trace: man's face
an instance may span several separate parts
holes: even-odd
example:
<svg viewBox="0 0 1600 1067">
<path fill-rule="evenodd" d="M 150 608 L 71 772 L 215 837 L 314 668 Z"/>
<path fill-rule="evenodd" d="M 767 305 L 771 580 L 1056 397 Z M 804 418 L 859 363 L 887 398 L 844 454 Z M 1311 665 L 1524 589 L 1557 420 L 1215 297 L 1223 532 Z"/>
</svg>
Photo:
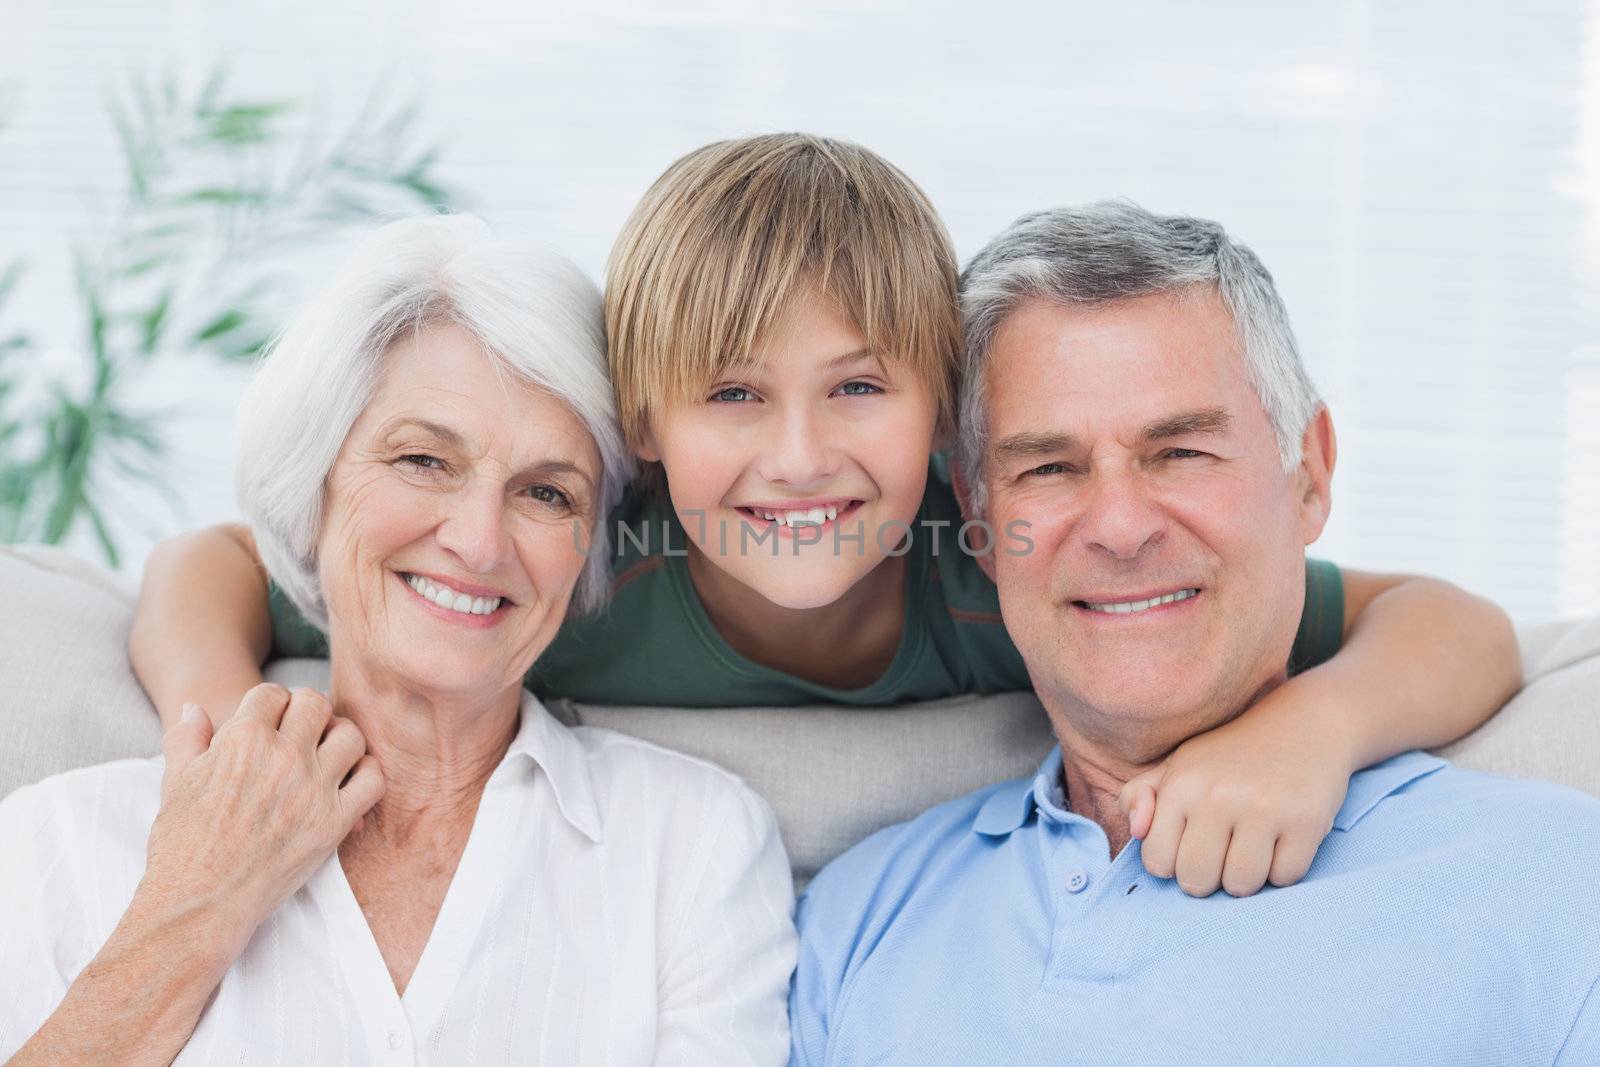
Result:
<svg viewBox="0 0 1600 1067">
<path fill-rule="evenodd" d="M 1004 618 L 1042 696 L 1054 712 L 1075 706 L 1074 725 L 1143 759 L 1155 759 L 1185 738 L 1227 719 L 1283 676 L 1304 598 L 1304 547 L 1318 536 L 1326 517 L 1333 437 L 1324 411 L 1307 434 L 1307 459 L 1285 473 L 1273 429 L 1250 381 L 1230 314 L 1214 289 L 1197 288 L 1083 308 L 1031 300 L 1008 317 L 993 340 L 986 373 L 991 434 L 988 456 L 989 521 L 999 530 L 1018 520 L 1030 523 L 1031 552 L 1012 555 L 1003 544 L 993 558 Z"/>
</svg>

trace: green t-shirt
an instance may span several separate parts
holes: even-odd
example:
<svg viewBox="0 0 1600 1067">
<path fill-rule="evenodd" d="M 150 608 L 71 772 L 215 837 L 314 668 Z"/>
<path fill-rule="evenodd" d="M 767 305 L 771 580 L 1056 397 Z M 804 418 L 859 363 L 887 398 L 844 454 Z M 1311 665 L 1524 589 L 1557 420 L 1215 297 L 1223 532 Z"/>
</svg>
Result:
<svg viewBox="0 0 1600 1067">
<path fill-rule="evenodd" d="M 1026 667 L 1002 624 L 996 587 L 956 541 L 962 519 L 942 463 L 934 462 L 907 553 L 903 631 L 898 650 L 880 679 L 863 688 L 839 690 L 757 664 L 734 650 L 714 628 L 694 588 L 683 552 L 687 539 L 668 502 L 652 491 L 630 494 L 610 517 L 612 532 L 624 523 L 635 536 L 616 538 L 611 603 L 598 616 L 569 618 L 529 673 L 524 684 L 541 697 L 564 697 L 586 703 L 705 707 L 786 706 L 820 703 L 878 706 L 964 694 L 1031 689 Z M 1330 562 L 1307 560 L 1305 606 L 1289 664 L 1291 674 L 1324 662 L 1340 650 L 1345 602 L 1340 571 Z M 269 589 L 274 656 L 327 657 L 327 638 L 294 609 L 274 583 Z"/>
</svg>

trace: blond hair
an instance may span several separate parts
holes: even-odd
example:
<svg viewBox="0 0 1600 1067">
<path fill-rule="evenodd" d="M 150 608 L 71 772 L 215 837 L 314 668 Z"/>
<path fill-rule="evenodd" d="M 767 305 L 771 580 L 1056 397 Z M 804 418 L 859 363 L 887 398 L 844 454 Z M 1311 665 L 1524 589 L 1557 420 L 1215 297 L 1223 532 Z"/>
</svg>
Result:
<svg viewBox="0 0 1600 1067">
<path fill-rule="evenodd" d="M 897 168 L 860 146 L 812 135 L 784 133 L 710 143 L 677 160 L 649 189 L 621 231 L 608 265 L 605 311 L 610 363 L 624 434 L 630 446 L 640 442 L 652 412 L 665 403 L 686 401 L 734 367 L 753 359 L 758 347 L 802 290 L 822 292 L 860 330 L 872 351 L 886 360 L 903 361 L 929 384 L 938 404 L 941 429 L 950 427 L 961 346 L 955 255 L 948 236 L 926 195 Z"/>
</svg>

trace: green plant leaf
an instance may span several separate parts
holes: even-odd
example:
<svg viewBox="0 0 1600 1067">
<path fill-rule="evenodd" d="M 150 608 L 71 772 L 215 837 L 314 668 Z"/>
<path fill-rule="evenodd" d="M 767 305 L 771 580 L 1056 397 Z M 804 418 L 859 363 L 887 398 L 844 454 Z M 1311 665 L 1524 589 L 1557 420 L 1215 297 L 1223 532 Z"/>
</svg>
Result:
<svg viewBox="0 0 1600 1067">
<path fill-rule="evenodd" d="M 200 329 L 194 336 L 195 343 L 208 343 L 236 330 L 250 320 L 249 316 L 240 309 L 230 308 Z"/>
</svg>

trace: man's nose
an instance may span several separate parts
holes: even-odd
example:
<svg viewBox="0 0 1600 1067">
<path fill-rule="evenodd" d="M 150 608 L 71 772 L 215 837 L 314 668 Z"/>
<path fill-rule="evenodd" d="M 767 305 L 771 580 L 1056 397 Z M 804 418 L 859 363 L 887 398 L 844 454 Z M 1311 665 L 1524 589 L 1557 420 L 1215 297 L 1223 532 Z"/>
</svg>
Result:
<svg viewBox="0 0 1600 1067">
<path fill-rule="evenodd" d="M 766 481 L 800 487 L 814 485 L 832 476 L 838 469 L 838 452 L 835 433 L 831 433 L 824 419 L 810 407 L 802 405 L 786 410 L 773 421 L 759 472 Z"/>
<path fill-rule="evenodd" d="M 1168 520 L 1166 513 L 1152 497 L 1136 472 L 1113 472 L 1097 475 L 1079 520 L 1081 534 L 1092 549 L 1119 560 L 1133 560 L 1145 551 L 1158 545 L 1165 536 Z"/>
<path fill-rule="evenodd" d="M 436 533 L 438 544 L 459 558 L 465 567 L 475 573 L 488 574 L 500 567 L 514 551 L 507 528 L 507 518 L 503 496 L 497 486 L 475 485 L 450 496 L 447 505 L 449 511 Z"/>
</svg>

